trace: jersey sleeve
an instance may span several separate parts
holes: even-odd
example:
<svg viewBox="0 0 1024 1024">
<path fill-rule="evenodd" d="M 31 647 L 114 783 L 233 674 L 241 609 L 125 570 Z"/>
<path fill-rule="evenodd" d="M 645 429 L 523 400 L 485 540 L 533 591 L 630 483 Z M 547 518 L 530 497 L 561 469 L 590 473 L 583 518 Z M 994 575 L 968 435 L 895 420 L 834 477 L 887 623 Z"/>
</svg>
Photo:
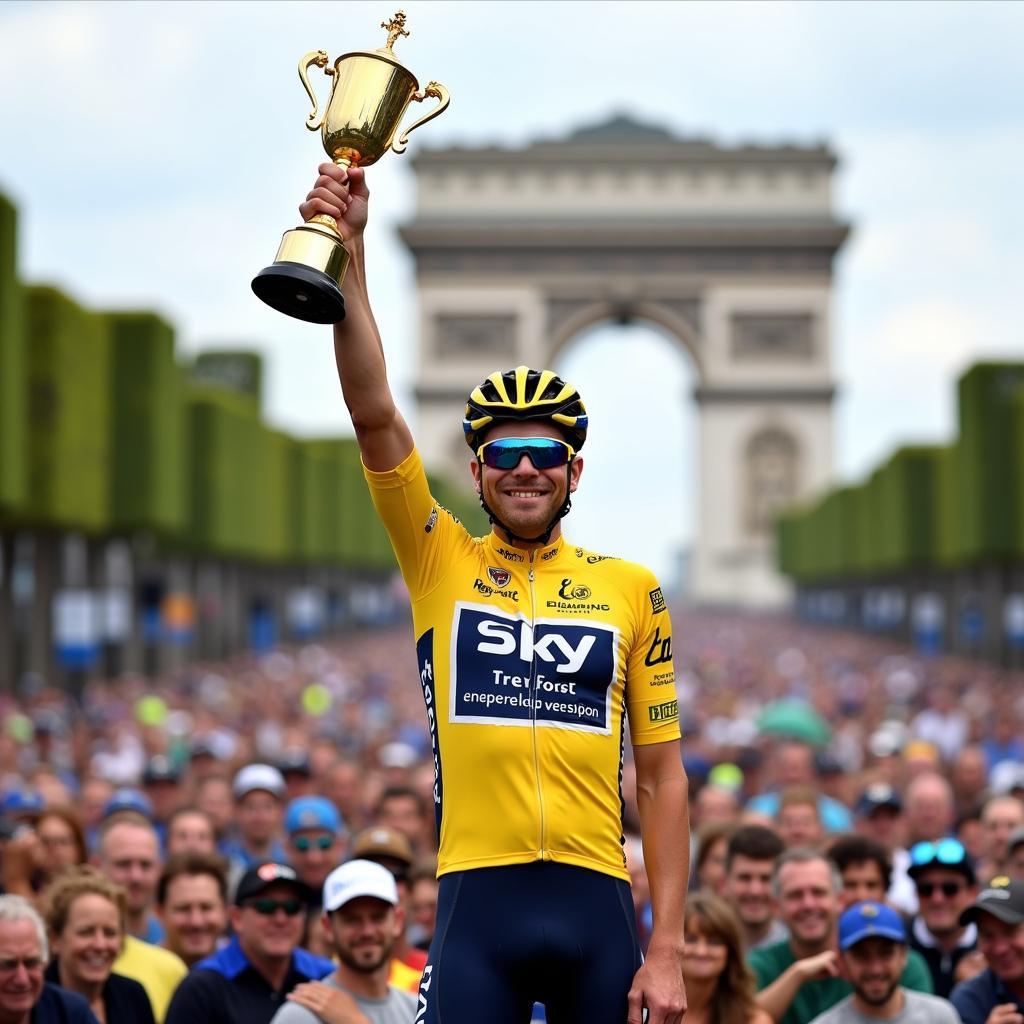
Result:
<svg viewBox="0 0 1024 1024">
<path fill-rule="evenodd" d="M 660 587 L 652 574 L 644 572 L 640 578 L 642 593 L 638 596 L 636 640 L 627 656 L 625 696 L 632 744 L 643 745 L 669 741 L 680 738 L 678 703 L 672 657 L 672 629 L 666 603 Z"/>
<path fill-rule="evenodd" d="M 429 592 L 439 581 L 450 564 L 453 549 L 461 543 L 471 543 L 468 533 L 458 520 L 432 498 L 423 462 L 416 448 L 393 470 L 379 472 L 363 469 L 374 505 L 390 538 L 403 577 L 414 600 Z"/>
</svg>

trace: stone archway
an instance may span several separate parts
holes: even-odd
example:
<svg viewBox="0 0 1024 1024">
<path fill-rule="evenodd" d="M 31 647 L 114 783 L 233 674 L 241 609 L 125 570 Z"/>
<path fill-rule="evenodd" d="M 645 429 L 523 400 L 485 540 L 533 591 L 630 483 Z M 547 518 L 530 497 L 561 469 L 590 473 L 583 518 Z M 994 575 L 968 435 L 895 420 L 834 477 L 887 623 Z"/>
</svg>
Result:
<svg viewBox="0 0 1024 1024">
<path fill-rule="evenodd" d="M 420 360 L 416 392 L 420 407 L 419 442 L 428 465 L 462 468 L 466 452 L 451 431 L 469 389 L 494 368 L 525 364 L 545 367 L 572 338 L 595 323 L 645 320 L 661 326 L 688 351 L 697 374 L 699 501 L 693 563 L 693 596 L 702 602 L 767 606 L 783 602 L 788 592 L 774 565 L 774 538 L 767 511 L 790 480 L 798 501 L 826 487 L 832 478 L 832 379 L 829 310 L 833 258 L 849 232 L 831 213 L 831 178 L 837 159 L 825 147 L 720 147 L 702 140 L 686 140 L 622 117 L 553 142 L 537 142 L 521 149 L 461 148 L 422 151 L 414 161 L 418 191 L 417 218 L 401 232 L 416 260 L 420 323 Z M 607 162 L 619 144 L 630 154 L 625 165 Z"/>
</svg>

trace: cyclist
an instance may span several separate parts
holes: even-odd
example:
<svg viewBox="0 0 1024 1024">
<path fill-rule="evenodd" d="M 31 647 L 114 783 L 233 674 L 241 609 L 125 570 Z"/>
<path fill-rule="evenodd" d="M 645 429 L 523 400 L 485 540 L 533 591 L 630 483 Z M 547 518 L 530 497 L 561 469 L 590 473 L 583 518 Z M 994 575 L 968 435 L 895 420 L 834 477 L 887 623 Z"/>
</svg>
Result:
<svg viewBox="0 0 1024 1024">
<path fill-rule="evenodd" d="M 520 368 L 490 375 L 469 397 L 463 424 L 475 486 L 494 527 L 488 537 L 475 539 L 431 497 L 420 456 L 389 389 L 382 346 L 367 295 L 363 240 L 369 197 L 362 171 L 325 164 L 300 211 L 305 221 L 321 213 L 336 217 L 352 260 L 344 285 L 348 316 L 334 327 L 336 361 L 371 493 L 392 541 L 412 601 L 417 653 L 434 754 L 440 880 L 437 927 L 420 987 L 417 1024 L 526 1024 L 533 1001 L 544 1002 L 550 1024 L 641 1024 L 678 1024 L 686 1007 L 681 966 L 685 885 L 688 874 L 688 814 L 671 656 L 671 629 L 660 587 L 648 569 L 567 544 L 560 529 L 582 471 L 588 416 L 577 392 L 552 372 Z M 645 962 L 640 955 L 623 851 L 621 776 L 626 713 L 634 754 L 645 860 L 652 890 L 653 928 Z"/>
</svg>

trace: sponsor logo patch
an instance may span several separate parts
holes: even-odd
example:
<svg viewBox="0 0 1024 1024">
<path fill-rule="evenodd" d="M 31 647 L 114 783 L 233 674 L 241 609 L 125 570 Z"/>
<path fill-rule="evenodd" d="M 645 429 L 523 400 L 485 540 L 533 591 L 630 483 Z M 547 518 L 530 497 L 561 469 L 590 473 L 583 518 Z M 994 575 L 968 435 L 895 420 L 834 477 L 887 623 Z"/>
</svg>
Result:
<svg viewBox="0 0 1024 1024">
<path fill-rule="evenodd" d="M 484 596 L 490 597 L 499 592 L 493 587 L 478 577 L 474 580 L 473 589 Z M 501 596 L 507 597 L 514 601 L 518 601 L 519 597 L 519 590 L 507 590 L 500 592 Z"/>
<path fill-rule="evenodd" d="M 649 596 L 651 603 L 653 612 L 656 614 L 663 612 L 666 608 L 666 603 L 660 586 L 649 592 Z"/>
<path fill-rule="evenodd" d="M 585 601 L 592 596 L 592 592 L 590 588 L 585 585 L 574 585 L 571 578 L 562 578 L 561 585 L 558 596 L 567 601 Z"/>
<path fill-rule="evenodd" d="M 671 661 L 672 657 L 672 640 L 671 635 L 666 635 L 663 639 L 660 631 L 660 627 L 656 627 L 655 633 L 645 658 L 645 665 L 650 667 Z"/>
<path fill-rule="evenodd" d="M 497 553 L 508 560 L 521 563 L 525 560 L 522 554 L 512 551 L 504 547 L 497 547 Z"/>
<path fill-rule="evenodd" d="M 487 571 L 488 577 L 497 588 L 501 589 L 507 586 L 511 579 L 511 572 L 506 569 L 488 566 Z"/>
<path fill-rule="evenodd" d="M 650 706 L 648 709 L 650 722 L 656 722 L 667 721 L 678 718 L 678 700 L 672 700 L 656 705 Z"/>
<path fill-rule="evenodd" d="M 428 517 L 428 519 L 424 527 L 424 532 L 429 534 L 433 530 L 437 523 L 438 515 L 437 507 L 435 506 L 431 511 Z"/>
<path fill-rule="evenodd" d="M 459 602 L 453 619 L 451 681 L 449 692 L 449 721 L 453 723 L 479 723 L 512 726 L 543 726 L 610 735 L 612 714 L 612 688 L 617 675 L 619 629 L 601 623 L 539 619 L 532 623 L 522 616 L 505 613 L 491 607 Z"/>
</svg>

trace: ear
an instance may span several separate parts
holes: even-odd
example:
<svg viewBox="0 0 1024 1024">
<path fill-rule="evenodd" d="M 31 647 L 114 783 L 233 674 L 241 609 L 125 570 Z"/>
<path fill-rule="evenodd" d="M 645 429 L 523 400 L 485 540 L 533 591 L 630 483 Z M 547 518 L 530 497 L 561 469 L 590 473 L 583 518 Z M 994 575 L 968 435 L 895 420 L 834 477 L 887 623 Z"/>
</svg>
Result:
<svg viewBox="0 0 1024 1024">
<path fill-rule="evenodd" d="M 576 491 L 580 477 L 582 473 L 584 464 L 582 456 L 576 456 L 571 463 L 570 471 L 569 490 L 571 494 Z"/>
<path fill-rule="evenodd" d="M 404 907 L 399 903 L 394 909 L 395 933 L 396 937 L 403 935 L 406 927 L 406 912 Z"/>
<path fill-rule="evenodd" d="M 479 461 L 474 459 L 470 463 L 470 468 L 473 479 L 476 492 L 480 494 L 482 483 L 482 478 L 481 467 Z"/>
<path fill-rule="evenodd" d="M 229 907 L 229 919 L 232 932 L 237 933 L 240 929 L 242 914 L 242 908 L 232 905 L 234 906 Z"/>
<path fill-rule="evenodd" d="M 328 945 L 330 948 L 334 948 L 334 934 L 329 915 L 323 912 L 320 917 L 320 924 Z"/>
</svg>

